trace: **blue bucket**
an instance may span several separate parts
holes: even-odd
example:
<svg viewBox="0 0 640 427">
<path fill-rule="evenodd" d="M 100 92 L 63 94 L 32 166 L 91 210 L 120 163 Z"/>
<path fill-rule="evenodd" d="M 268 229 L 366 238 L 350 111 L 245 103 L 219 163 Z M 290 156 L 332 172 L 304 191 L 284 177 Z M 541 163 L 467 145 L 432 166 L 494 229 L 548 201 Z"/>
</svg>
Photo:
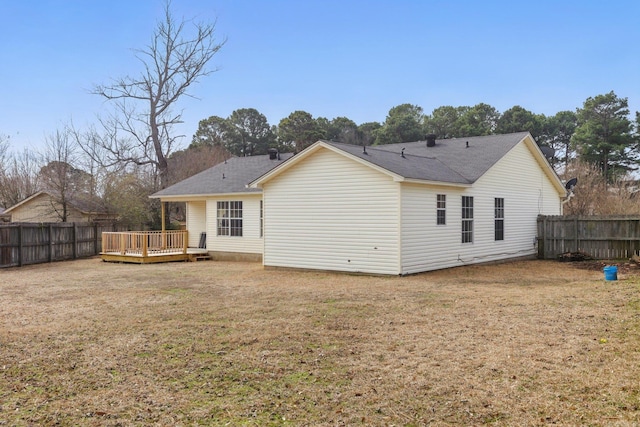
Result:
<svg viewBox="0 0 640 427">
<path fill-rule="evenodd" d="M 605 280 L 609 281 L 613 281 L 617 280 L 617 270 L 618 270 L 617 266 L 605 266 L 603 270 L 604 270 L 604 274 Z"/>
</svg>

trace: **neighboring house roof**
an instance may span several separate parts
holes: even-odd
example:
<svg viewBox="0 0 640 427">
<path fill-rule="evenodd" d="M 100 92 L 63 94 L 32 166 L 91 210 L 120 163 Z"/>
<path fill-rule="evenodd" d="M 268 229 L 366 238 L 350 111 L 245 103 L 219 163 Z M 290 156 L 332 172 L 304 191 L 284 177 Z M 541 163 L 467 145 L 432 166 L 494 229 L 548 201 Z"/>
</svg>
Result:
<svg viewBox="0 0 640 427">
<path fill-rule="evenodd" d="M 250 187 L 258 188 L 265 182 L 323 147 L 339 152 L 391 175 L 398 181 L 414 180 L 448 185 L 469 186 L 477 180 L 519 143 L 524 142 L 529 148 L 541 167 L 554 183 L 559 193 L 564 194 L 564 186 L 528 132 L 437 140 L 434 147 L 427 147 L 426 141 L 392 144 L 366 147 L 366 152 L 362 146 L 352 145 L 327 141 L 320 141 L 311 146 L 280 167 L 272 169 L 257 179 L 250 183 Z M 514 170 L 514 179 L 516 179 L 518 170 Z"/>
<path fill-rule="evenodd" d="M 90 215 L 101 214 L 109 214 L 108 210 L 104 206 L 102 201 L 91 195 L 79 194 L 69 198 L 67 202 L 71 206 L 84 214 Z M 55 200 L 55 197 L 50 192 L 44 191 L 38 191 L 38 192 L 16 204 L 8 208 L 4 212 L 4 214 L 8 214 L 17 208 L 43 195 L 47 195 Z"/>
<path fill-rule="evenodd" d="M 270 159 L 269 155 L 262 155 L 246 157 L 234 157 L 153 194 L 149 197 L 156 198 L 190 196 L 206 196 L 216 194 L 247 193 L 261 192 L 261 189 L 248 188 L 247 184 L 292 157 L 293 153 L 280 153 L 277 159 Z"/>
</svg>

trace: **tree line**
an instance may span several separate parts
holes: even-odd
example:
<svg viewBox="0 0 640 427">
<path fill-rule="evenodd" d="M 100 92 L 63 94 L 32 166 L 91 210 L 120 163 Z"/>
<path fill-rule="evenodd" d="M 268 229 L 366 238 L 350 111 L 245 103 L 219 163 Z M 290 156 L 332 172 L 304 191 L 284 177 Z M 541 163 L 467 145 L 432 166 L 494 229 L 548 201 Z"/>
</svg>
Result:
<svg viewBox="0 0 640 427">
<path fill-rule="evenodd" d="M 179 136 L 174 129 L 176 124 L 182 123 L 180 100 L 193 95 L 192 90 L 198 82 L 216 71 L 209 63 L 227 41 L 216 37 L 215 24 L 174 19 L 167 1 L 162 18 L 157 24 L 147 47 L 133 52 L 140 63 L 140 73 L 114 79 L 108 84 L 97 84 L 91 92 L 107 101 L 105 112 L 87 129 L 79 129 L 72 123 L 66 124 L 45 138 L 44 148 L 38 152 L 27 150 L 17 153 L 10 150 L 11 138 L 0 134 L 0 207 L 9 207 L 42 190 L 46 190 L 66 207 L 57 212 L 61 221 L 66 221 L 68 203 L 78 197 L 90 198 L 110 212 L 119 214 L 122 222 L 133 227 L 157 228 L 159 224 L 159 205 L 148 195 L 233 156 L 249 156 L 265 154 L 270 147 L 285 152 L 298 152 L 320 139 L 360 145 L 376 145 L 422 140 L 430 133 L 439 138 L 457 138 L 524 131 L 530 132 L 541 147 L 550 147 L 555 153 L 551 162 L 560 174 L 581 170 L 583 174 L 597 174 L 606 188 L 638 168 L 640 115 L 630 116 L 627 99 L 611 92 L 590 97 L 574 111 L 561 111 L 551 116 L 535 113 L 517 105 L 501 113 L 493 106 L 483 103 L 472 106 L 441 106 L 427 114 L 419 105 L 403 104 L 391 108 L 383 122 L 356 123 L 347 117 L 315 118 L 307 111 L 295 111 L 272 126 L 256 108 L 244 108 L 233 111 L 227 118 L 213 116 L 202 119 L 187 148 L 179 150 Z M 593 203 L 583 208 L 593 213 Z"/>
<path fill-rule="evenodd" d="M 384 122 L 366 122 L 359 125 L 347 117 L 326 118 L 313 116 L 305 111 L 295 111 L 275 125 L 270 125 L 265 116 L 254 108 L 235 109 L 227 118 L 214 116 L 201 120 L 189 148 L 208 146 L 222 147 L 234 156 L 248 156 L 267 153 L 268 148 L 277 148 L 283 151 L 297 152 L 320 139 L 351 144 L 376 145 L 424 140 L 427 134 L 434 134 L 439 139 L 458 138 L 528 131 L 540 146 L 552 148 L 554 154 L 551 158 L 552 165 L 559 171 L 564 170 L 572 160 L 578 159 L 598 165 L 604 176 L 614 179 L 637 168 L 640 157 L 638 131 L 640 127 L 640 117 L 637 112 L 635 122 L 630 116 L 627 98 L 621 98 L 613 92 L 590 97 L 574 111 L 561 111 L 551 116 L 535 113 L 517 105 L 501 113 L 493 106 L 483 103 L 472 106 L 441 106 L 426 115 L 422 107 L 411 104 L 401 104 L 390 109 Z"/>
</svg>

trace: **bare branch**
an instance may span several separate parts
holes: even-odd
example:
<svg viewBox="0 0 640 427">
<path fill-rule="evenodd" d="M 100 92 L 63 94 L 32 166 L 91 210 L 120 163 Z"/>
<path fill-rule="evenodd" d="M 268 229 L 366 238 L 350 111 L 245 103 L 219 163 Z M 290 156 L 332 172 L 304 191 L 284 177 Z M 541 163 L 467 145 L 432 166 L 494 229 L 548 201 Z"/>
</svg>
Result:
<svg viewBox="0 0 640 427">
<path fill-rule="evenodd" d="M 92 140 L 100 143 L 103 152 L 107 157 L 107 163 L 121 162 L 126 164 L 151 165 L 159 171 L 161 187 L 167 186 L 168 166 L 167 159 L 174 147 L 178 137 L 173 135 L 171 127 L 181 122 L 181 114 L 171 112 L 183 96 L 192 97 L 188 90 L 203 77 L 218 70 L 207 66 L 226 41 L 215 40 L 215 23 L 196 23 L 184 20 L 175 21 L 170 10 L 171 3 L 166 2 L 163 20 L 158 23 L 149 44 L 143 49 L 135 50 L 135 57 L 142 63 L 142 73 L 137 77 L 127 76 L 114 80 L 109 84 L 95 86 L 92 92 L 114 103 L 114 112 L 112 116 L 101 121 L 105 137 Z"/>
</svg>

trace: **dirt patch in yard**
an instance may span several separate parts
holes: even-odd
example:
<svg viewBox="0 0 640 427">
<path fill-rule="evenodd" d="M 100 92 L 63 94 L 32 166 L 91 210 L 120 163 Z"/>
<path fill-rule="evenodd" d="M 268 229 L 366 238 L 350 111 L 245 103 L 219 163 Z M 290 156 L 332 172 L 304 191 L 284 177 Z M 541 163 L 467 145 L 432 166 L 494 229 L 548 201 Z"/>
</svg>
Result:
<svg viewBox="0 0 640 427">
<path fill-rule="evenodd" d="M 604 282 L 602 271 L 554 261 L 529 261 L 487 266 L 469 266 L 406 277 L 353 276 L 321 272 L 265 271 L 258 263 L 208 262 L 149 265 L 111 264 L 92 259 L 0 271 L 0 425 L 83 425 L 92 426 L 167 425 L 548 425 L 637 425 L 640 421 L 640 279 L 633 270 L 621 272 L 617 282 Z"/>
</svg>

